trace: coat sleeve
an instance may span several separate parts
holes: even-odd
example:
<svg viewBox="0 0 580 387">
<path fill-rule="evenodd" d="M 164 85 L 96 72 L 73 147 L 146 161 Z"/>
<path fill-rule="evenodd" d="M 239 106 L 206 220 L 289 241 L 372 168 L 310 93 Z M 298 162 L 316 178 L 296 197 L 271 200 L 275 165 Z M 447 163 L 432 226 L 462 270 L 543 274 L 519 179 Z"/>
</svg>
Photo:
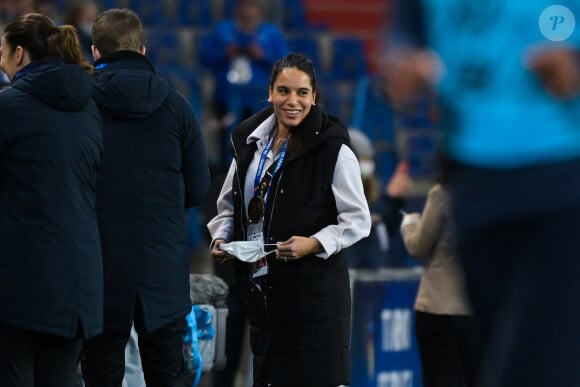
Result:
<svg viewBox="0 0 580 387">
<path fill-rule="evenodd" d="M 199 205 L 202 201 L 209 190 L 210 182 L 210 175 L 206 149 L 203 135 L 198 121 L 192 108 L 183 97 L 181 97 L 183 106 L 181 110 L 182 139 L 182 164 L 181 169 L 184 180 L 185 192 L 185 207 L 187 208 Z"/>
<path fill-rule="evenodd" d="M 443 198 L 444 193 L 438 185 L 433 188 L 429 192 L 423 212 L 418 223 L 404 225 L 401 230 L 405 246 L 411 256 L 418 258 L 428 257 L 433 250 L 441 233 L 444 215 L 444 208 L 445 204 Z"/>
</svg>

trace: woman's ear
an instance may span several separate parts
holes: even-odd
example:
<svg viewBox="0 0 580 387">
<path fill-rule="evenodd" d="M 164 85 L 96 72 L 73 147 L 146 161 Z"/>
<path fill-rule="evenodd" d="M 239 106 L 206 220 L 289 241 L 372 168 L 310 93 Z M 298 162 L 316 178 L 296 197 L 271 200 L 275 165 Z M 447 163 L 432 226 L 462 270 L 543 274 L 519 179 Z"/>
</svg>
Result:
<svg viewBox="0 0 580 387">
<path fill-rule="evenodd" d="M 23 62 L 26 60 L 25 59 L 25 55 L 26 53 L 23 47 L 19 45 L 18 45 L 15 50 L 14 53 L 15 53 L 16 65 L 19 67 L 23 67 L 27 64 Z"/>
</svg>

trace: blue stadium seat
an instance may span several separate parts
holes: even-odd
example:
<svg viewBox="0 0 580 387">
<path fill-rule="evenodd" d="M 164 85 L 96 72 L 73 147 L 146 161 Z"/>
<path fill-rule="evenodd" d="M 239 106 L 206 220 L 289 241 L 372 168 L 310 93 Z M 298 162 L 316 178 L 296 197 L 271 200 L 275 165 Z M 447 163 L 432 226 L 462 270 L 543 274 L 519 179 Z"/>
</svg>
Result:
<svg viewBox="0 0 580 387">
<path fill-rule="evenodd" d="M 209 28 L 213 26 L 216 21 L 212 9 L 212 0 L 181 0 L 181 4 L 179 8 L 179 13 L 180 23 L 183 25 L 191 26 L 195 28 Z"/>
<path fill-rule="evenodd" d="M 133 10 L 139 16 L 141 20 L 144 25 L 152 26 L 159 25 L 164 23 L 166 18 L 164 4 L 164 0 L 129 0 L 129 8 Z"/>
<path fill-rule="evenodd" d="M 202 93 L 200 75 L 196 70 L 181 66 L 158 66 L 156 70 L 163 77 L 168 80 L 172 87 L 179 91 L 190 103 L 198 119 L 201 120 L 202 110 Z"/>
<path fill-rule="evenodd" d="M 332 45 L 332 73 L 335 78 L 355 80 L 366 74 L 366 56 L 364 48 L 364 43 L 361 39 L 350 37 L 334 37 Z"/>
<path fill-rule="evenodd" d="M 181 47 L 179 35 L 177 29 L 155 28 L 149 28 L 147 31 L 146 41 L 147 55 L 156 66 L 177 66 L 181 65 Z"/>
<path fill-rule="evenodd" d="M 288 44 L 291 51 L 307 55 L 312 61 L 318 73 L 322 73 L 325 72 L 324 64 L 322 58 L 318 35 L 314 34 L 290 34 L 286 36 Z"/>
<path fill-rule="evenodd" d="M 318 86 L 321 104 L 328 113 L 339 118 L 347 125 L 352 121 L 354 103 L 356 92 L 356 83 L 349 80 L 338 80 L 324 73 L 318 73 Z"/>
<path fill-rule="evenodd" d="M 282 4 L 283 8 L 282 13 L 282 18 L 283 18 L 281 27 L 286 30 L 295 31 L 304 30 L 306 26 L 306 17 L 304 4 L 304 0 L 282 0 Z"/>
</svg>

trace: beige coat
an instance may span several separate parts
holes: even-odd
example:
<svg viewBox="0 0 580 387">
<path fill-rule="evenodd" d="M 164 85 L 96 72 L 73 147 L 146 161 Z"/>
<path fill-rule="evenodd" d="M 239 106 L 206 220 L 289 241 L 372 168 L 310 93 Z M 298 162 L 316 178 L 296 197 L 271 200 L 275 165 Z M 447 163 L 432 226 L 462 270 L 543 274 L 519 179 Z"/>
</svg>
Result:
<svg viewBox="0 0 580 387">
<path fill-rule="evenodd" d="M 464 278 L 454 246 L 454 239 L 450 219 L 449 198 L 447 193 L 438 183 L 429 191 L 424 210 L 417 222 L 402 225 L 401 230 L 405 246 L 410 254 L 425 263 L 425 271 L 421 280 L 414 308 L 419 311 L 436 314 L 457 315 L 471 314 L 464 285 Z"/>
</svg>

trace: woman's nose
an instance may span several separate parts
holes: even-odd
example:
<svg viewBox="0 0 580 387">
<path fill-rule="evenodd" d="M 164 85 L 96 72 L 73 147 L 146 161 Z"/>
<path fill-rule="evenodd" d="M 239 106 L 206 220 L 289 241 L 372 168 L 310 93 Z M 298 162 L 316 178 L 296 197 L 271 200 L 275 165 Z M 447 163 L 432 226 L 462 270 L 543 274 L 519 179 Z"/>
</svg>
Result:
<svg viewBox="0 0 580 387">
<path fill-rule="evenodd" d="M 298 99 L 296 93 L 290 93 L 287 101 L 288 103 L 293 105 L 296 104 Z"/>
</svg>

